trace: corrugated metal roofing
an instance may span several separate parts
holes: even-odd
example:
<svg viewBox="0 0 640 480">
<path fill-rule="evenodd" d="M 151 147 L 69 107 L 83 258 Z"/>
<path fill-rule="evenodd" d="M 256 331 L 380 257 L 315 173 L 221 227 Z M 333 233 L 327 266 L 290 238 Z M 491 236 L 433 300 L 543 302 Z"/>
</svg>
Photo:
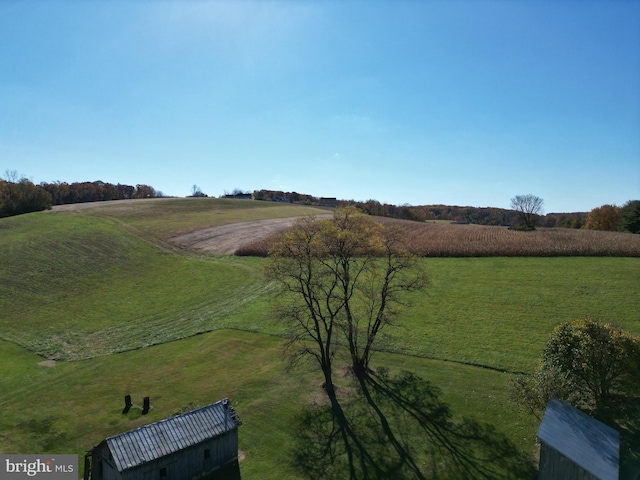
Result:
<svg viewBox="0 0 640 480">
<path fill-rule="evenodd" d="M 202 442 L 232 430 L 242 423 L 227 398 L 208 406 L 124 433 L 110 437 L 105 440 L 111 452 L 118 470 L 123 471 L 154 460 Z"/>
<path fill-rule="evenodd" d="M 539 439 L 599 479 L 618 479 L 619 469 L 619 433 L 612 428 L 593 418 L 576 408 L 553 398 L 548 404 L 537 434 Z"/>
</svg>

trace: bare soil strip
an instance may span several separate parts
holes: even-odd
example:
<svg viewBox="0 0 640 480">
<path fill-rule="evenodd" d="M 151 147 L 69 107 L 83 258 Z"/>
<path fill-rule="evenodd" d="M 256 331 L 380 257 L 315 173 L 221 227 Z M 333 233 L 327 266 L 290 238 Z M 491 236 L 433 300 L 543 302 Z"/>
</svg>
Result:
<svg viewBox="0 0 640 480">
<path fill-rule="evenodd" d="M 172 243 L 191 250 L 222 254 L 232 254 L 241 246 L 256 240 L 261 239 L 285 230 L 291 226 L 298 217 L 281 218 L 237 223 L 213 227 L 170 238 Z"/>
</svg>

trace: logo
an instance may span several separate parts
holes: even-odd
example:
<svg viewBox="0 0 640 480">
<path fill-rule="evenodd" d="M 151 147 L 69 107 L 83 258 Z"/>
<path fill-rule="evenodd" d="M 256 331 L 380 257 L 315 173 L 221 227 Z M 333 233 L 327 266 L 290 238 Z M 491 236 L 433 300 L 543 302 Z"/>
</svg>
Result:
<svg viewBox="0 0 640 480">
<path fill-rule="evenodd" d="M 5 480 L 31 479 L 54 480 L 77 480 L 78 474 L 78 459 L 77 455 L 46 455 L 0 455 L 0 479 Z"/>
</svg>

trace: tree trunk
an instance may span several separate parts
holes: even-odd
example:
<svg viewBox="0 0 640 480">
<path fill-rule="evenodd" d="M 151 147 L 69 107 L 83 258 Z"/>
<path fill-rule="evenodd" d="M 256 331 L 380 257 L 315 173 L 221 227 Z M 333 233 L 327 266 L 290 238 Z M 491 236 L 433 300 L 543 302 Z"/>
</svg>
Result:
<svg viewBox="0 0 640 480">
<path fill-rule="evenodd" d="M 330 401 L 332 410 L 337 413 L 341 408 L 338 402 L 335 386 L 332 379 L 332 375 L 331 366 L 329 366 L 328 369 L 323 369 L 324 376 L 325 380 L 323 387 Z"/>
</svg>

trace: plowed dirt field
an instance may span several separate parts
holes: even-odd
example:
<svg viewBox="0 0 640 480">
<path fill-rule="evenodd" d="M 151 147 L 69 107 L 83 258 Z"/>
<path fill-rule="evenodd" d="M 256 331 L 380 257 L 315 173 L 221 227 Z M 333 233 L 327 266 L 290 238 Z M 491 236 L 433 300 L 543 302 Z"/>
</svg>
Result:
<svg viewBox="0 0 640 480">
<path fill-rule="evenodd" d="M 288 217 L 230 224 L 221 226 L 212 227 L 171 238 L 171 242 L 185 248 L 193 250 L 222 254 L 233 254 L 240 246 L 258 239 L 264 238 L 286 229 L 292 225 L 297 217 Z M 327 218 L 331 216 L 326 214 Z M 318 216 L 325 217 L 325 215 Z"/>
</svg>

